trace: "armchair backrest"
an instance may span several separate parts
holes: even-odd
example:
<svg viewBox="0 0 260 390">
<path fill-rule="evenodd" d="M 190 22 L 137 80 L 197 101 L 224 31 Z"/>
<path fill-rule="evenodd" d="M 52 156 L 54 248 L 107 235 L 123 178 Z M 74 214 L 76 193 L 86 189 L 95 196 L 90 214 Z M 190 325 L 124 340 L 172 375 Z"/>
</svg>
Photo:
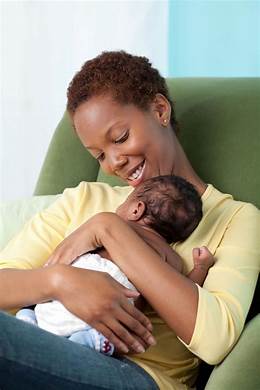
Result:
<svg viewBox="0 0 260 390">
<path fill-rule="evenodd" d="M 176 114 L 181 127 L 180 140 L 193 166 L 202 179 L 213 184 L 222 191 L 233 194 L 235 198 L 251 202 L 260 207 L 260 109 L 260 78 L 180 78 L 167 80 L 171 95 L 176 104 Z M 67 114 L 65 113 L 54 134 L 47 153 L 35 190 L 35 195 L 54 194 L 60 193 L 67 187 L 74 187 L 81 181 L 104 181 L 113 184 L 124 184 L 117 179 L 109 177 L 100 170 L 97 162 L 82 146 L 73 129 Z"/>
</svg>

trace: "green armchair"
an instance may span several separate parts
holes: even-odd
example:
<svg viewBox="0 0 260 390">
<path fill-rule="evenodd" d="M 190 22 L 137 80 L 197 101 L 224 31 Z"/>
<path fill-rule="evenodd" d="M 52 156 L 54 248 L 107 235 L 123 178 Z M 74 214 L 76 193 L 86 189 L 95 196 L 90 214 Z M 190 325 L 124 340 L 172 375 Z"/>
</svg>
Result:
<svg viewBox="0 0 260 390">
<path fill-rule="evenodd" d="M 180 138 L 189 158 L 199 175 L 207 182 L 211 182 L 222 191 L 233 194 L 235 198 L 253 203 L 260 208 L 260 176 L 258 171 L 260 164 L 260 78 L 181 78 L 167 80 L 173 99 L 176 103 L 176 111 L 181 129 Z M 56 194 L 60 193 L 67 187 L 74 187 L 81 181 L 108 181 L 111 185 L 124 184 L 117 179 L 106 176 L 99 168 L 98 164 L 86 151 L 80 143 L 73 130 L 67 114 L 65 114 L 58 126 L 52 140 L 35 189 L 35 195 Z M 197 389 L 216 390 L 222 390 L 229 389 L 231 385 L 238 389 L 260 389 L 260 317 L 259 313 L 260 301 L 260 289 L 258 284 L 253 302 L 248 318 L 248 322 L 237 344 L 223 362 L 214 368 L 203 363 L 197 384 Z"/>
</svg>

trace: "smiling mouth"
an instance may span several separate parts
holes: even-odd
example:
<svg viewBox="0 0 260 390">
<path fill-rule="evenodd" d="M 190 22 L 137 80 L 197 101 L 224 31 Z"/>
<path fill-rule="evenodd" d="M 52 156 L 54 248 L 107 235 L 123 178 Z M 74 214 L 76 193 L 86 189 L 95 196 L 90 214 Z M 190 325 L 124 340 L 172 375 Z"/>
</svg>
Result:
<svg viewBox="0 0 260 390">
<path fill-rule="evenodd" d="M 142 176 L 143 170 L 144 172 L 145 161 L 143 161 L 137 168 L 127 179 L 127 180 L 131 181 L 135 181 L 139 180 Z"/>
</svg>

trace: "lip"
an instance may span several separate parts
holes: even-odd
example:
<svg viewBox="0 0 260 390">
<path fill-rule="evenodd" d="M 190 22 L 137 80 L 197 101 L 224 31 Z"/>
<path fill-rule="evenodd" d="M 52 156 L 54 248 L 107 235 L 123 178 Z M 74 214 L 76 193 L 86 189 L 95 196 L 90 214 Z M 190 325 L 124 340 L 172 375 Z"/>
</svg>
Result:
<svg viewBox="0 0 260 390">
<path fill-rule="evenodd" d="M 136 166 L 135 168 L 128 172 L 127 177 L 125 179 L 130 186 L 135 187 L 143 181 L 144 173 L 145 172 L 146 160 L 143 160 L 142 162 L 137 165 Z M 128 177 L 132 175 L 132 173 L 134 173 L 140 165 L 143 165 L 142 169 L 142 173 L 141 174 L 138 178 L 133 180 L 129 180 Z"/>
</svg>

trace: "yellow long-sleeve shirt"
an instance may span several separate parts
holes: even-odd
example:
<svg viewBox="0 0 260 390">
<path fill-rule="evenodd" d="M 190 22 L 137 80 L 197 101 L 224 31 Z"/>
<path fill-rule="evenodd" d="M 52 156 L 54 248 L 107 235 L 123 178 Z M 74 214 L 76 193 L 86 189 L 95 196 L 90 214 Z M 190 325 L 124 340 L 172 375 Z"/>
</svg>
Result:
<svg viewBox="0 0 260 390">
<path fill-rule="evenodd" d="M 152 320 L 157 345 L 148 349 L 143 355 L 132 355 L 131 359 L 144 368 L 155 380 L 161 389 L 185 389 L 194 382 L 200 358 L 211 364 L 219 363 L 231 349 L 237 340 L 243 328 L 245 320 L 253 295 L 260 267 L 260 211 L 251 204 L 236 201 L 229 195 L 220 192 L 209 184 L 202 197 L 203 207 L 203 219 L 190 237 L 181 243 L 176 243 L 173 247 L 184 260 L 185 275 L 193 268 L 192 248 L 204 245 L 215 255 L 216 262 L 209 272 L 203 287 L 198 286 L 199 300 L 195 329 L 190 344 L 186 346 L 151 308 L 147 306 L 146 315 Z M 90 217 L 101 211 L 114 211 L 126 198 L 133 188 L 128 187 L 111 187 L 105 184 L 82 182 L 78 187 L 65 190 L 62 196 L 46 210 L 38 214 L 29 221 L 23 229 L 7 246 L 0 254 L 0 268 L 11 268 L 30 269 L 40 267 L 63 239 Z"/>
</svg>

